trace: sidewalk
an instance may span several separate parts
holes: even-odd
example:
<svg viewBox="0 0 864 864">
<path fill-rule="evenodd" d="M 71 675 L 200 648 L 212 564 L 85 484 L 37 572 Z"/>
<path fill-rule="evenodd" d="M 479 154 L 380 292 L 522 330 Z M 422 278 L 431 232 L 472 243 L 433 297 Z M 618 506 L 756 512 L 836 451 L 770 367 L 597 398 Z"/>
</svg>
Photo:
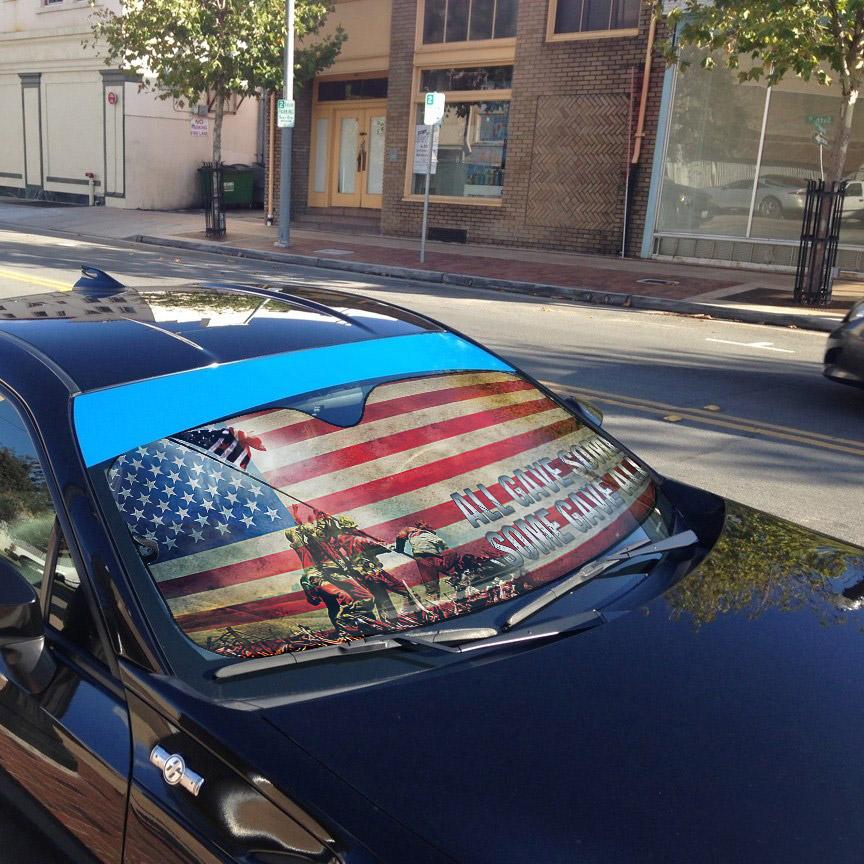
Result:
<svg viewBox="0 0 864 864">
<path fill-rule="evenodd" d="M 100 207 L 31 206 L 4 199 L 0 201 L 0 229 L 72 235 L 89 240 L 118 240 L 376 275 L 530 294 L 589 303 L 648 309 L 826 331 L 832 329 L 855 300 L 864 297 L 864 282 L 837 280 L 832 305 L 828 309 L 799 307 L 791 302 L 793 275 L 730 268 L 472 245 L 428 243 L 425 266 L 419 263 L 418 240 L 329 232 L 293 226 L 291 248 L 283 251 L 274 246 L 278 229 L 266 227 L 261 211 L 229 211 L 226 241 L 209 241 L 204 237 L 202 212 L 131 211 Z"/>
</svg>

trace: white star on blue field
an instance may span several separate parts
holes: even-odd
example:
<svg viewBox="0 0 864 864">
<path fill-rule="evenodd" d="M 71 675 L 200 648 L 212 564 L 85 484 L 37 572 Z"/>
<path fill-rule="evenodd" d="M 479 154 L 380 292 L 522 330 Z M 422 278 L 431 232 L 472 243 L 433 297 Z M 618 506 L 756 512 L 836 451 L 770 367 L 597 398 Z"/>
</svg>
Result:
<svg viewBox="0 0 864 864">
<path fill-rule="evenodd" d="M 110 489 L 131 533 L 158 543 L 160 563 L 295 526 L 295 521 L 276 493 L 265 484 L 242 471 L 169 440 L 163 440 L 152 445 L 138 448 L 116 459 L 108 473 Z"/>
</svg>

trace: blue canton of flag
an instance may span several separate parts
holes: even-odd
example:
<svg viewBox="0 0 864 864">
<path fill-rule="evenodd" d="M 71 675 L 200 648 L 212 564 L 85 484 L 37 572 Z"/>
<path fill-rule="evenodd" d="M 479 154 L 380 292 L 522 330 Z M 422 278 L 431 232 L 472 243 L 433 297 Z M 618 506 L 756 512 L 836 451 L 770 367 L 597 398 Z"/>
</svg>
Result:
<svg viewBox="0 0 864 864">
<path fill-rule="evenodd" d="M 283 530 L 297 524 L 274 490 L 246 473 L 186 447 L 164 439 L 155 444 L 138 448 L 119 457 L 108 471 L 110 489 L 131 533 L 158 543 L 160 563 Z"/>
</svg>

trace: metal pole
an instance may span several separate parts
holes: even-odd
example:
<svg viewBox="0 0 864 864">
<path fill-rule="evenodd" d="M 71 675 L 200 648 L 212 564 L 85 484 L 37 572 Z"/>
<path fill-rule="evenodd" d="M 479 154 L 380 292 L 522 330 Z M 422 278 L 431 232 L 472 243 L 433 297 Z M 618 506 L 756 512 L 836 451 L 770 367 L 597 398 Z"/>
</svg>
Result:
<svg viewBox="0 0 864 864">
<path fill-rule="evenodd" d="M 756 163 L 756 169 L 752 189 L 745 236 L 750 239 L 752 229 L 752 225 L 762 160 L 770 105 L 772 88 L 767 87 L 760 135 Z"/>
<path fill-rule="evenodd" d="M 279 236 L 275 246 L 288 247 L 290 242 L 291 163 L 292 159 L 293 127 L 286 127 L 281 129 L 280 176 L 279 219 Z M 283 98 L 287 101 L 293 100 L 294 56 L 294 14 L 295 0 L 285 0 L 286 32 L 284 55 L 284 73 Z"/>
<path fill-rule="evenodd" d="M 420 263 L 425 263 L 426 238 L 427 234 L 428 214 L 430 191 L 430 180 L 432 165 L 435 126 L 427 126 L 428 134 L 428 157 L 425 181 L 424 202 L 422 222 L 422 228 L 420 254 Z"/>
</svg>

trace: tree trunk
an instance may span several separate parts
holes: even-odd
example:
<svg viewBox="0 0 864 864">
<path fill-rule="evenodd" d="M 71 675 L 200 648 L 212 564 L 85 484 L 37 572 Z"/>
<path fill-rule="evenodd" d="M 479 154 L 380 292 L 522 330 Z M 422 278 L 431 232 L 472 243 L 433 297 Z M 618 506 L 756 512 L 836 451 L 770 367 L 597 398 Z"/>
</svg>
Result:
<svg viewBox="0 0 864 864">
<path fill-rule="evenodd" d="M 222 128 L 224 116 L 224 108 L 225 94 L 223 85 L 219 84 L 216 88 L 212 153 L 214 163 L 221 162 L 222 154 Z"/>
<path fill-rule="evenodd" d="M 858 96 L 858 90 L 852 90 L 849 95 L 841 104 L 840 125 L 832 149 L 828 179 L 828 183 L 841 181 L 845 173 L 845 166 L 851 135 L 854 110 Z"/>
</svg>

